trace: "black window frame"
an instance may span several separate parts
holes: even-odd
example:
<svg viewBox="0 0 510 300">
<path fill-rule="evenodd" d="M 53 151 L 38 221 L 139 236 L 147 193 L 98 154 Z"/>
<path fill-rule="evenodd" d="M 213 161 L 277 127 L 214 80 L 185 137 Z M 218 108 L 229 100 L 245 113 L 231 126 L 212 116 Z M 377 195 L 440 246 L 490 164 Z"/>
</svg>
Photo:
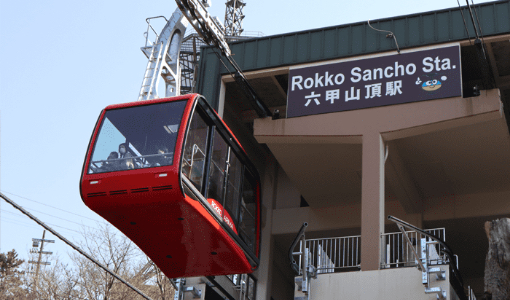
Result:
<svg viewBox="0 0 510 300">
<path fill-rule="evenodd" d="M 235 139 L 235 137 L 222 121 L 207 101 L 199 95 L 190 113 L 186 133 L 186 137 L 194 114 L 198 113 L 209 127 L 207 137 L 206 156 L 201 188 L 199 191 L 203 204 L 222 226 L 243 250 L 248 253 L 247 257 L 254 263 L 256 268 L 260 263 L 260 238 L 257 242 L 257 238 L 260 234 L 260 210 L 261 202 L 260 195 L 257 195 L 257 205 L 254 228 L 255 234 L 253 246 L 251 247 L 242 239 L 240 235 L 230 228 L 223 219 L 217 216 L 213 211 L 207 202 L 207 194 L 209 186 L 210 164 L 211 164 L 213 141 L 215 134 L 219 133 L 228 146 L 236 155 L 242 165 L 241 178 L 240 186 L 241 190 L 239 194 L 242 194 L 243 180 L 247 169 L 256 183 L 255 193 L 260 186 L 260 179 L 257 170 L 244 151 Z M 239 222 L 240 202 L 241 197 L 237 197 L 238 205 L 235 214 L 234 221 L 236 228 Z M 185 138 L 182 147 L 182 153 L 184 153 L 186 142 Z M 224 206 L 226 196 L 219 202 Z M 180 169 L 180 176 L 183 176 Z M 228 180 L 226 175 L 224 180 Z M 226 195 L 226 189 L 223 194 Z"/>
</svg>

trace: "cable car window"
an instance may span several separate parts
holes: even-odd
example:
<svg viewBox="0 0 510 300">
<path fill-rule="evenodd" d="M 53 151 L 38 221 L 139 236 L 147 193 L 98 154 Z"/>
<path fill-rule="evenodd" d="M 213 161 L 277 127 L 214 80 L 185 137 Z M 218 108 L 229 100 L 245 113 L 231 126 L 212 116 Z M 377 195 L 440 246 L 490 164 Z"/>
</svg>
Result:
<svg viewBox="0 0 510 300">
<path fill-rule="evenodd" d="M 92 169 L 97 173 L 102 172 L 106 172 L 110 169 L 114 170 L 113 169 L 114 162 L 108 161 L 102 161 L 110 155 L 113 155 L 112 149 L 116 149 L 120 144 L 125 142 L 126 140 L 125 136 L 120 133 L 107 117 L 105 119 L 102 126 L 101 131 L 96 141 L 95 148 L 92 158 L 92 162 L 90 165 L 91 170 L 88 170 L 90 174 Z"/>
<path fill-rule="evenodd" d="M 227 178 L 226 187 L 226 194 L 224 207 L 234 218 L 234 223 L 237 224 L 237 212 L 239 200 L 240 192 L 240 185 L 242 177 L 242 168 L 243 166 L 232 150 L 229 158 L 229 170 Z"/>
<path fill-rule="evenodd" d="M 177 101 L 173 102 L 110 110 L 106 112 L 97 138 L 89 167 L 88 173 L 100 173 L 132 169 L 156 167 L 169 165 L 173 164 L 173 157 L 178 131 L 186 103 L 186 101 Z"/>
<path fill-rule="evenodd" d="M 211 160 L 209 176 L 209 181 L 207 197 L 214 199 L 219 202 L 223 203 L 225 171 L 227 166 L 226 163 L 227 161 L 228 147 L 222 136 L 215 130 L 213 141 Z"/>
<path fill-rule="evenodd" d="M 198 190 L 202 190 L 202 185 L 204 172 L 208 131 L 208 126 L 199 113 L 196 110 L 193 115 L 190 123 L 183 156 L 182 161 L 182 172 L 195 186 Z"/>
<path fill-rule="evenodd" d="M 256 189 L 256 183 L 252 175 L 246 170 L 245 170 L 244 174 L 243 187 L 241 199 L 240 213 L 239 220 L 239 235 L 248 246 L 255 252 L 256 228 L 257 224 L 256 222 L 257 212 Z"/>
</svg>

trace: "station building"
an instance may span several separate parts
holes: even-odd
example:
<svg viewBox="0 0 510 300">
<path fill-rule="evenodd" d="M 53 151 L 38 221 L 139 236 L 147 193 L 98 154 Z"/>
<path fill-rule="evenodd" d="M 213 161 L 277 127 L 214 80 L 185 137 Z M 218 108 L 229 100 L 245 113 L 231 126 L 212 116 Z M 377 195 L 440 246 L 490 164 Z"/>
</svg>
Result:
<svg viewBox="0 0 510 300">
<path fill-rule="evenodd" d="M 221 61 L 214 47 L 202 47 L 196 92 L 205 96 L 227 123 L 259 170 L 262 184 L 262 234 L 260 267 L 241 284 L 235 276 L 216 278 L 215 285 L 204 285 L 203 299 L 256 299 L 260 300 L 321 299 L 466 299 L 459 291 L 458 280 L 452 278 L 452 266 L 445 263 L 436 243 L 425 249 L 430 269 L 435 257 L 440 270 L 428 275 L 430 280 L 425 284 L 412 247 L 420 254 L 423 244 L 419 234 L 406 233 L 407 241 L 395 223 L 386 218 L 390 215 L 423 229 L 434 229 L 433 233 L 442 237 L 458 258 L 455 263 L 462 279 L 461 289 L 468 295 L 468 285 L 479 298 L 484 292 L 484 266 L 488 243 L 484 227 L 484 222 L 510 216 L 510 2 L 498 1 L 467 7 L 449 9 L 277 35 L 230 43 L 235 59 L 263 103 L 276 113 L 272 117 L 258 118 L 251 101 L 235 81 L 226 61 Z M 303 265 L 305 255 L 314 268 L 309 287 L 303 284 L 303 278 L 292 271 L 288 250 L 304 222 L 308 224 L 305 233 L 307 249 L 295 247 L 293 258 Z"/>
</svg>

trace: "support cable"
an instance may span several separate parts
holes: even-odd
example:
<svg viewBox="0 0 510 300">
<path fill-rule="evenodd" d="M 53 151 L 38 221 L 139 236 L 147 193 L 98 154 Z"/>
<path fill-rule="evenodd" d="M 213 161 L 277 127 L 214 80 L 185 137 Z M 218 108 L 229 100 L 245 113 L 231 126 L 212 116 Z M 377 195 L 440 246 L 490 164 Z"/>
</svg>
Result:
<svg viewBox="0 0 510 300">
<path fill-rule="evenodd" d="M 197 32 L 204 40 L 207 44 L 212 45 L 219 49 L 228 60 L 236 72 L 234 79 L 241 87 L 243 91 L 252 104 L 253 107 L 260 118 L 264 118 L 273 115 L 269 109 L 261 100 L 255 92 L 253 88 L 249 83 L 238 64 L 234 60 L 230 49 L 224 35 L 223 29 L 220 28 L 213 19 L 211 19 L 204 5 L 199 0 L 176 0 L 177 5 L 187 19 Z"/>
<path fill-rule="evenodd" d="M 482 28 L 480 24 L 480 22 L 478 16 L 477 9 L 474 5 L 474 4 L 473 0 L 471 0 L 474 10 L 476 19 L 477 21 L 479 31 L 480 29 L 480 34 L 482 41 L 482 43 L 485 51 L 485 49 L 485 43 Z M 484 51 L 484 56 L 485 54 L 485 52 Z M 488 58 L 486 57 L 485 57 L 486 59 Z"/>
<path fill-rule="evenodd" d="M 49 231 L 54 235 L 78 252 L 83 255 L 91 261 L 114 277 L 146 299 L 148 300 L 152 300 L 152 299 L 123 279 L 118 275 L 114 272 L 110 270 L 78 247 L 40 220 L 34 216 L 17 204 L 2 193 L 0 191 L 0 197 L 17 209 L 44 228 Z"/>
<path fill-rule="evenodd" d="M 475 33 L 476 37 L 476 39 L 479 39 L 478 28 L 477 30 L 476 24 L 474 20 L 474 19 L 470 4 L 469 5 L 469 0 L 466 0 L 467 5 L 468 9 L 471 19 Z"/>
<path fill-rule="evenodd" d="M 235 73 L 231 72 L 228 67 L 222 59 L 220 54 L 213 49 L 212 51 L 215 53 L 218 59 L 229 73 L 236 83 L 238 83 L 243 92 L 247 98 L 251 100 L 252 107 L 254 108 L 257 113 L 259 117 L 263 118 L 268 116 L 272 116 L 272 114 L 268 107 L 262 103 L 259 99 L 260 99 L 253 88 L 248 82 L 245 75 L 232 57 L 226 56 L 230 63 L 235 69 Z"/>
<path fill-rule="evenodd" d="M 463 9 L 461 7 L 459 0 L 457 0 L 460 12 L 461 12 L 462 17 L 464 25 L 468 39 L 470 43 L 471 46 L 471 41 L 467 26 L 463 11 Z"/>
</svg>

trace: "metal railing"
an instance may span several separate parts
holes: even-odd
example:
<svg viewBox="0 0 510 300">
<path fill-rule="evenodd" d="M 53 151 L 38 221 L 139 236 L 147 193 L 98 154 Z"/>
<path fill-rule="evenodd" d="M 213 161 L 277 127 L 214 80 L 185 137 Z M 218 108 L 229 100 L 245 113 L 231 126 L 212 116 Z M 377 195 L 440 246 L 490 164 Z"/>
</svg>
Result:
<svg viewBox="0 0 510 300">
<path fill-rule="evenodd" d="M 317 269 L 317 274 L 332 273 L 341 269 L 356 268 L 360 268 L 360 249 L 361 247 L 360 236 L 349 236 L 347 237 L 341 237 L 317 239 L 308 239 L 304 241 L 304 248 L 302 241 L 300 244 L 299 252 L 309 256 L 308 262 Z M 301 265 L 303 260 L 299 258 L 299 269 L 303 268 Z"/>
<path fill-rule="evenodd" d="M 472 287 L 468 286 L 468 299 L 471 300 L 477 300 L 477 299 L 474 292 L 471 288 Z"/>
<path fill-rule="evenodd" d="M 356 269 L 360 269 L 361 240 L 361 236 L 356 236 L 312 239 L 306 239 L 299 241 L 299 251 L 293 254 L 300 256 L 296 263 L 297 263 L 298 270 L 302 270 L 304 261 L 301 256 L 305 255 L 307 263 L 315 267 L 318 274 L 331 273 Z M 381 235 L 381 241 L 383 249 L 382 262 L 382 268 L 412 267 L 418 265 L 415 255 L 401 232 L 387 233 Z M 428 265 L 443 264 L 447 261 L 439 244 L 429 244 Z M 427 237 L 415 231 L 405 231 L 406 235 L 411 242 L 415 252 L 420 253 L 421 239 Z M 445 240 L 445 228 L 427 229 L 426 232 Z"/>
<path fill-rule="evenodd" d="M 399 232 L 381 234 L 381 240 L 383 251 L 382 260 L 381 264 L 383 268 L 398 267 L 404 267 L 417 266 L 418 262 L 413 252 L 420 253 L 421 241 L 422 238 L 426 238 L 426 236 L 415 231 L 405 231 L 407 237 L 411 243 L 414 250 L 412 249 L 410 244 L 406 242 L 403 233 Z M 429 245 L 429 264 L 442 264 L 446 262 L 446 258 L 439 244 Z M 445 239 L 445 228 L 437 228 L 425 230 L 426 232 L 435 236 L 443 240 Z"/>
</svg>

